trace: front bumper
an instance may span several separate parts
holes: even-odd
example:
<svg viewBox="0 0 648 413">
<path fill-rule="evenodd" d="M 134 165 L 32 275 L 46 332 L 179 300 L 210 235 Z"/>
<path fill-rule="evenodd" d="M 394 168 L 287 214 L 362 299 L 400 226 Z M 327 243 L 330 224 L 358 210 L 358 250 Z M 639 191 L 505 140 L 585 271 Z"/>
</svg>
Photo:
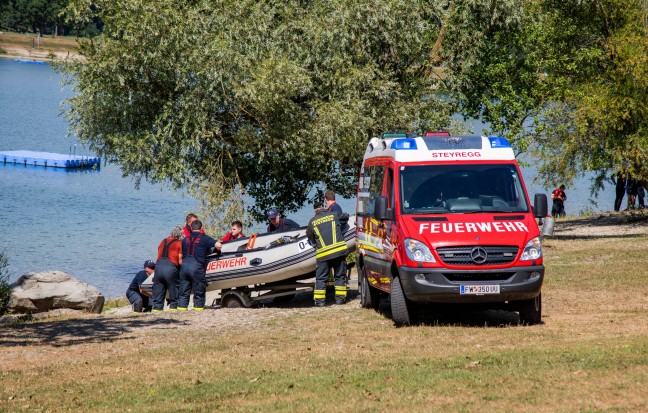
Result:
<svg viewBox="0 0 648 413">
<path fill-rule="evenodd" d="M 544 277 L 544 265 L 536 266 L 513 267 L 503 270 L 463 270 L 433 269 L 406 267 L 399 267 L 400 280 L 406 296 L 409 300 L 419 302 L 460 303 L 477 303 L 514 301 L 535 298 L 540 292 Z M 500 286 L 500 294 L 468 295 L 460 295 L 460 285 L 496 285 Z"/>
</svg>

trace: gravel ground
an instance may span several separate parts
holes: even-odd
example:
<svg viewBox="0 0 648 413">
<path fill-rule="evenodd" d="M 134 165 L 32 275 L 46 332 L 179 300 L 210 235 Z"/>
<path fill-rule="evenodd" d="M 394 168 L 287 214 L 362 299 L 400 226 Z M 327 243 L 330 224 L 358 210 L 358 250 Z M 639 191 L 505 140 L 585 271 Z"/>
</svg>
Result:
<svg viewBox="0 0 648 413">
<path fill-rule="evenodd" d="M 25 344 L 43 344 L 47 341 L 68 340 L 81 333 L 72 330 L 79 327 L 71 319 L 85 320 L 85 324 L 92 324 L 96 322 L 99 332 L 102 324 L 120 325 L 129 331 L 161 328 L 156 319 L 177 320 L 176 327 L 193 329 L 214 328 L 225 330 L 234 326 L 255 325 L 264 320 L 289 317 L 298 314 L 325 311 L 331 311 L 331 307 L 319 308 L 312 307 L 312 292 L 298 293 L 292 301 L 279 304 L 266 300 L 249 309 L 207 309 L 202 312 L 168 312 L 149 314 L 132 314 L 129 306 L 112 309 L 100 315 L 90 314 L 72 310 L 60 310 L 31 316 L 34 323 L 22 323 L 26 318 L 16 315 L 6 316 L 0 320 L 0 325 L 13 326 L 12 333 L 8 331 L 0 335 L 0 345 L 11 340 L 21 341 Z M 609 213 L 586 217 L 574 218 L 561 218 L 556 221 L 552 239 L 591 238 L 644 234 L 648 233 L 648 213 L 639 212 Z M 350 283 L 349 300 L 346 305 L 333 307 L 340 309 L 360 306 L 357 296 L 357 276 L 353 273 Z M 43 326 L 39 321 L 49 321 L 60 327 L 59 331 L 50 331 L 45 334 L 38 334 L 38 328 L 28 328 L 29 325 Z M 209 305 L 218 296 L 217 292 L 208 292 L 206 301 Z M 143 320 L 143 323 L 133 323 L 135 319 Z M 89 329 L 88 335 L 97 333 Z M 25 330 L 30 330 L 30 334 L 24 334 Z"/>
</svg>

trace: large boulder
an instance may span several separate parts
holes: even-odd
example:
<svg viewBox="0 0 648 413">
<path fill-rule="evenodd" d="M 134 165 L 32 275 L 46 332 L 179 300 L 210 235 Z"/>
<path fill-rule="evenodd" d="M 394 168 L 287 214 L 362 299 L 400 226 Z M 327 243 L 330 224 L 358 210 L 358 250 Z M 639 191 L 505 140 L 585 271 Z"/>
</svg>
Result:
<svg viewBox="0 0 648 413">
<path fill-rule="evenodd" d="M 61 271 L 47 271 L 38 273 L 32 272 L 23 275 L 15 282 L 11 284 L 12 294 L 10 308 L 13 312 L 26 313 L 35 313 L 48 311 L 61 308 L 77 309 L 95 313 L 101 313 L 105 299 L 97 288 L 79 280 Z"/>
</svg>

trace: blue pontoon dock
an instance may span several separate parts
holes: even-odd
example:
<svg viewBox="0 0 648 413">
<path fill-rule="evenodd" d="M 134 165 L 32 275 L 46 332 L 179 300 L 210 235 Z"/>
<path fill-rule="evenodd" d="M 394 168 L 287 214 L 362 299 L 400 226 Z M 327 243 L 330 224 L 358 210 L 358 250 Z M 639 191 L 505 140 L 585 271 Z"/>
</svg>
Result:
<svg viewBox="0 0 648 413">
<path fill-rule="evenodd" d="M 0 151 L 0 164 L 6 164 L 30 166 L 35 166 L 61 168 L 71 169 L 72 168 L 99 168 L 101 163 L 101 157 L 93 157 L 59 154 L 60 153 L 39 152 L 21 150 L 17 151 Z"/>
</svg>

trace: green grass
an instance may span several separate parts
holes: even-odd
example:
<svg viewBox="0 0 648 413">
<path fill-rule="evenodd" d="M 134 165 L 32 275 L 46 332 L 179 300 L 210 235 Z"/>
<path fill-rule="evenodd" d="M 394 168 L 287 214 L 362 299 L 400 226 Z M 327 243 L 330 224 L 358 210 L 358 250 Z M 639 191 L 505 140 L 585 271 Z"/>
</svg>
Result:
<svg viewBox="0 0 648 413">
<path fill-rule="evenodd" d="M 543 291 L 543 325 L 519 327 L 506 312 L 451 312 L 439 315 L 432 325 L 395 328 L 388 315 L 350 305 L 319 310 L 303 309 L 288 317 L 265 309 L 232 309 L 180 314 L 144 315 L 30 323 L 0 331 L 0 411 L 177 411 L 182 412 L 243 411 L 363 411 L 435 411 L 632 412 L 648 410 L 648 400 L 643 389 L 648 381 L 648 296 L 647 235 L 633 237 L 554 239 L 546 240 L 546 279 Z M 53 332 L 64 327 L 72 337 L 62 341 Z M 230 327 L 211 320 L 237 320 Z M 107 307 L 122 304 L 117 300 L 108 300 Z M 80 331 L 97 331 L 86 337 Z M 20 347 L 9 344 L 22 339 Z M 267 312 L 268 318 L 253 318 Z"/>
</svg>

